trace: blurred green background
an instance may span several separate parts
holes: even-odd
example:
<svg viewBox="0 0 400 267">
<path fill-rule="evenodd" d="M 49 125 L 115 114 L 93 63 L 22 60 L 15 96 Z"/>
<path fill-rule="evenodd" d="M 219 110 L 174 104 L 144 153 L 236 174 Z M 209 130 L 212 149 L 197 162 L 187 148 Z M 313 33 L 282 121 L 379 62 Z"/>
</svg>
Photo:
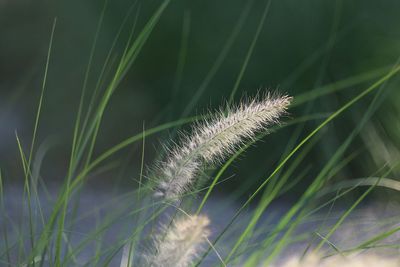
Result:
<svg viewBox="0 0 400 267">
<path fill-rule="evenodd" d="M 244 96 L 251 96 L 268 89 L 296 96 L 345 79 L 366 75 L 368 79 L 291 109 L 288 121 L 310 114 L 323 114 L 333 112 L 388 71 L 400 55 L 400 1 L 392 0 L 375 1 L 371 0 L 347 1 L 288 0 L 272 1 L 264 22 L 259 24 L 268 1 L 219 1 L 207 0 L 185 1 L 173 0 L 169 5 L 138 58 L 112 98 L 102 124 L 96 150 L 96 154 L 143 129 L 183 117 L 200 114 L 218 107 L 228 99 L 244 64 L 249 55 L 235 98 L 236 102 Z M 52 144 L 43 167 L 43 177 L 52 181 L 62 180 L 67 164 L 73 128 L 90 53 L 104 5 L 103 1 L 60 0 L 56 1 L 0 0 L 0 166 L 12 181 L 18 181 L 21 165 L 18 159 L 15 131 L 20 135 L 24 145 L 28 147 L 39 97 L 52 24 L 56 16 L 57 23 L 38 138 L 40 144 L 48 142 Z M 398 79 L 393 79 L 383 87 L 382 105 L 346 154 L 360 153 L 338 176 L 346 179 L 369 176 L 384 165 L 394 165 L 400 158 L 400 91 Z M 113 64 L 123 51 L 132 25 L 136 23 L 134 37 L 162 1 L 138 1 L 114 0 L 108 2 L 93 57 L 93 62 L 88 81 L 88 96 L 93 91 L 107 55 L 125 18 L 127 22 L 110 57 Z M 236 175 L 223 187 L 225 191 L 257 185 L 278 163 L 293 133 L 299 133 L 295 143 L 312 130 L 321 120 L 314 120 L 301 125 L 289 127 L 269 136 L 246 153 L 229 172 Z M 372 100 L 370 96 L 346 113 L 328 127 L 301 167 L 305 169 L 311 167 L 305 178 L 312 180 L 355 126 Z M 117 168 L 125 183 L 135 186 L 134 180 L 139 170 L 141 153 L 140 144 L 115 156 L 114 160 L 121 163 Z M 173 136 L 173 130 L 146 139 L 145 159 L 150 165 L 158 155 L 159 144 Z M 115 181 L 114 173 L 100 178 L 103 183 Z M 259 27 L 260 31 L 253 50 L 249 52 Z M 305 188 L 301 185 L 294 188 L 294 194 Z"/>
</svg>

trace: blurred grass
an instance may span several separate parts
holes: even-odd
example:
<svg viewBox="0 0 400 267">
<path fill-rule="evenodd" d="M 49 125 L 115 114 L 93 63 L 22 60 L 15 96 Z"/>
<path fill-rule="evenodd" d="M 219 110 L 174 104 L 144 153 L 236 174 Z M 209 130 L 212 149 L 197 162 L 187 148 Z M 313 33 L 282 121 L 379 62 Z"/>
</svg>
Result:
<svg viewBox="0 0 400 267">
<path fill-rule="evenodd" d="M 244 94 L 252 95 L 262 88 L 277 88 L 292 95 L 305 95 L 296 98 L 296 102 L 328 92 L 332 92 L 306 108 L 307 112 L 330 112 L 359 88 L 381 74 L 395 61 L 398 54 L 399 19 L 393 12 L 399 4 L 395 1 L 361 1 L 299 2 L 287 0 L 272 2 L 264 22 L 260 20 L 267 1 L 256 1 L 247 3 L 231 2 L 227 5 L 222 1 L 215 3 L 211 1 L 172 2 L 161 19 L 161 27 L 156 27 L 133 68 L 129 71 L 112 98 L 97 140 L 97 149 L 101 150 L 133 133 L 141 132 L 143 120 L 149 128 L 160 123 L 179 119 L 181 114 L 194 115 L 217 105 L 224 99 L 228 99 L 232 88 L 237 88 L 236 101 Z M 89 96 L 95 90 L 101 92 L 105 88 L 97 86 L 111 80 L 110 72 L 117 64 L 117 54 L 124 52 L 124 40 L 128 40 L 130 33 L 128 26 L 136 23 L 136 29 L 144 25 L 146 16 L 158 5 L 157 1 L 138 3 L 119 0 L 108 4 L 102 20 L 102 26 L 96 34 L 96 28 L 101 16 L 104 1 L 60 1 L 56 3 L 38 2 L 33 5 L 30 1 L 5 2 L 0 10 L 4 23 L 2 27 L 2 38 L 0 71 L 5 78 L 0 85 L 0 96 L 10 107 L 22 139 L 28 139 L 33 125 L 31 111 L 34 107 L 31 99 L 38 98 L 38 91 L 31 89 L 36 87 L 38 80 L 30 74 L 34 69 L 36 78 L 40 73 L 39 62 L 43 61 L 47 38 L 43 29 L 50 29 L 53 16 L 60 18 L 48 83 L 49 89 L 46 96 L 50 100 L 44 108 L 43 126 L 39 132 L 40 143 L 46 136 L 59 135 L 57 129 L 64 128 L 63 143 L 67 143 L 74 128 L 74 112 L 65 112 L 79 107 L 79 97 L 83 82 Z M 331 125 L 330 136 L 318 156 L 322 162 L 329 158 L 329 154 L 346 134 L 345 129 L 356 123 L 354 117 L 349 115 L 341 123 L 349 126 L 339 128 Z M 239 172 L 248 175 L 249 171 L 258 169 L 250 163 L 264 151 L 261 147 L 255 150 Z M 58 160 L 58 168 L 65 169 L 62 149 L 67 152 L 68 146 L 62 145 L 55 156 Z M 386 89 L 393 91 L 391 99 L 381 107 L 395 109 L 398 96 L 394 89 Z M 127 12 L 127 8 L 133 5 L 139 8 L 128 16 L 125 26 L 120 33 L 116 36 Z M 396 135 L 396 129 L 391 130 L 393 123 L 387 122 L 379 134 L 386 135 Z M 17 82 L 22 82 L 23 94 L 14 95 Z M 280 140 L 273 140 L 273 144 L 284 143 L 288 133 L 282 133 Z M 293 116 L 303 112 L 304 108 L 300 107 L 292 111 Z M 13 157 L 2 154 L 2 159 L 6 162 Z M 12 141 L 13 131 L 4 133 Z M 103 64 L 105 59 L 110 67 L 105 71 Z M 154 151 L 149 149 L 148 158 L 154 157 Z M 85 71 L 89 57 L 90 72 Z M 380 109 L 377 116 L 388 113 Z M 382 117 L 372 119 L 381 124 Z M 339 81 L 345 82 L 348 86 L 341 86 Z M 331 89 L 320 88 L 329 84 Z M 24 12 L 30 16 L 17 16 Z M 270 158 L 278 158 L 277 153 Z M 182 26 L 186 18 L 186 27 Z"/>
<path fill-rule="evenodd" d="M 6 21 L 1 28 L 5 41 L 0 47 L 1 62 L 0 69 L 6 79 L 0 83 L 1 102 L 7 104 L 0 111 L 2 146 L 0 173 L 2 216 L 7 223 L 3 232 L 4 250 L 0 259 L 10 262 L 16 247 L 18 263 L 42 266 L 46 258 L 56 266 L 77 264 L 79 254 L 93 242 L 98 241 L 95 251 L 88 262 L 108 266 L 122 250 L 128 249 L 134 258 L 141 240 L 152 238 L 144 229 L 170 207 L 160 203 L 153 203 L 144 196 L 151 191 L 151 177 L 143 177 L 143 166 L 162 153 L 155 138 L 166 139 L 176 136 L 177 128 L 199 119 L 202 110 L 219 105 L 221 101 L 236 102 L 243 96 L 252 96 L 268 87 L 293 95 L 295 100 L 286 123 L 271 130 L 279 133 L 264 138 L 266 133 L 259 135 L 256 147 L 250 141 L 220 168 L 205 171 L 213 180 L 200 189 L 206 193 L 198 207 L 187 204 L 188 208 L 200 213 L 208 203 L 210 195 L 222 192 L 231 199 L 242 203 L 216 236 L 203 259 L 228 236 L 230 247 L 223 255 L 224 264 L 228 264 L 246 254 L 245 266 L 253 266 L 260 261 L 267 265 L 297 238 L 295 231 L 315 209 L 332 204 L 339 198 L 345 198 L 347 209 L 324 234 L 317 230 L 317 251 L 326 243 L 337 252 L 341 252 L 329 239 L 366 196 L 382 187 L 396 188 L 395 184 L 386 182 L 399 173 L 398 163 L 400 158 L 398 71 L 400 19 L 394 11 L 400 4 L 395 1 L 335 1 L 327 2 L 305 1 L 251 1 L 246 3 L 219 1 L 172 1 L 130 2 L 121 0 L 113 2 L 81 1 L 39 2 L 32 10 L 30 2 L 7 2 L 1 6 L 0 17 Z M 72 233 L 84 216 L 78 213 L 80 194 L 90 182 L 89 175 L 95 175 L 95 182 L 108 186 L 114 184 L 113 177 L 118 167 L 129 192 L 114 200 L 122 206 L 103 217 L 92 211 L 98 218 L 95 225 L 77 244 L 72 241 Z M 15 223 L 8 217 L 3 198 L 4 183 L 24 183 L 23 202 L 28 213 L 29 225 L 27 234 L 23 222 Z M 320 203 L 313 203 L 322 188 L 350 178 L 364 177 L 375 171 L 377 175 L 374 184 L 368 183 L 375 175 L 368 177 L 344 193 Z M 293 203 L 271 230 L 256 227 L 273 201 L 282 198 Z M 47 191 L 48 176 L 62 183 L 56 198 L 48 197 L 52 208 L 48 214 L 42 210 L 40 190 Z M 48 150 L 47 159 L 37 164 L 36 147 L 54 134 L 61 138 L 59 146 Z M 105 245 L 102 241 L 110 227 L 126 221 L 135 222 L 136 228 L 118 232 L 115 243 Z M 363 249 L 396 233 L 398 227 L 380 232 L 353 249 Z M 57 17 L 57 29 L 53 28 L 49 45 L 42 29 L 51 29 L 51 17 Z M 267 231 L 257 248 L 248 249 L 253 238 Z M 41 88 L 36 76 L 44 64 L 46 69 Z M 17 118 L 17 130 L 7 126 L 7 121 Z M 244 220 L 242 213 L 252 207 L 254 212 Z M 231 235 L 243 221 L 242 234 Z M 27 12 L 31 15 L 17 19 L 13 14 Z M 125 161 L 136 165 L 121 171 Z M 10 244 L 8 230 L 18 237 Z M 128 205 L 132 198 L 138 200 L 135 206 Z M 47 62 L 43 50 L 48 45 Z M 397 199 L 389 194 L 383 200 Z M 25 243 L 24 236 L 28 236 L 29 248 Z M 368 190 L 357 189 L 368 184 Z M 40 170 L 32 171 L 36 163 Z M 15 27 L 7 28 L 13 22 Z"/>
</svg>

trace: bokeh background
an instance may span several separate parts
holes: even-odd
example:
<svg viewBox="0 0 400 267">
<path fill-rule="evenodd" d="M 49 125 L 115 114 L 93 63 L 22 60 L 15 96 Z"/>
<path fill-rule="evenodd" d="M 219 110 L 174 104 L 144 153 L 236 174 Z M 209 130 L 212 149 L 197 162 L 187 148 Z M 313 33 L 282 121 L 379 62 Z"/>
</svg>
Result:
<svg viewBox="0 0 400 267">
<path fill-rule="evenodd" d="M 395 0 L 372 1 L 360 0 L 345 1 L 289 0 L 272 1 L 251 53 L 249 53 L 267 4 L 266 0 L 242 1 L 228 1 L 198 0 L 190 1 L 172 0 L 132 67 L 112 98 L 101 126 L 95 153 L 99 153 L 143 129 L 188 116 L 197 115 L 217 108 L 228 99 L 249 54 L 248 63 L 238 86 L 235 103 L 245 96 L 252 96 L 269 89 L 295 96 L 321 89 L 336 82 L 366 75 L 364 80 L 293 108 L 285 122 L 310 114 L 330 114 L 386 73 L 400 56 L 400 2 Z M 23 180 L 15 135 L 17 131 L 25 148 L 29 145 L 40 92 L 53 20 L 57 17 L 57 22 L 37 143 L 48 149 L 41 173 L 44 179 L 53 182 L 62 181 L 67 167 L 74 122 L 91 49 L 104 6 L 104 1 L 92 0 L 85 1 L 71 0 L 48 1 L 40 0 L 0 0 L 0 166 L 8 182 L 17 183 Z M 337 175 L 337 180 L 369 176 L 385 165 L 394 165 L 400 158 L 400 90 L 398 79 L 394 78 L 384 86 L 381 106 L 345 155 L 358 151 L 357 157 Z M 296 143 L 322 121 L 316 119 L 300 125 L 288 127 L 270 136 L 249 150 L 227 173 L 226 177 L 234 176 L 218 190 L 227 193 L 240 189 L 244 194 L 259 183 L 276 165 L 284 153 L 293 132 L 298 131 L 298 137 L 290 142 Z M 127 22 L 116 42 L 111 58 L 113 63 L 123 51 L 132 25 L 136 22 L 136 34 L 162 1 L 140 1 L 114 0 L 108 2 L 94 52 L 87 88 L 89 96 L 93 91 L 105 59 L 125 18 Z M 312 167 L 301 184 L 291 189 L 288 199 L 301 193 L 356 125 L 371 101 L 369 96 L 331 124 L 325 131 L 300 168 Z M 92 185 L 100 187 L 116 181 L 133 188 L 140 168 L 141 149 L 139 144 L 123 151 L 111 160 L 118 166 L 96 178 Z M 160 144 L 175 136 L 174 129 L 146 139 L 145 162 L 150 165 L 158 156 Z M 107 71 L 112 72 L 112 65 Z"/>
</svg>

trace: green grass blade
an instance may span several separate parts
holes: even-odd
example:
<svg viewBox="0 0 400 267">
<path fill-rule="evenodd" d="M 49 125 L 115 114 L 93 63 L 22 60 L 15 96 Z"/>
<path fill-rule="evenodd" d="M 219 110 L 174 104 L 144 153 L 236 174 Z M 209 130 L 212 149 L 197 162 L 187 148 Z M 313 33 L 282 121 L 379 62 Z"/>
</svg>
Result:
<svg viewBox="0 0 400 267">
<path fill-rule="evenodd" d="M 266 5 L 259 23 L 257 27 L 256 31 L 250 46 L 248 50 L 244 61 L 241 68 L 238 76 L 236 80 L 233 88 L 229 97 L 228 103 L 231 104 L 233 103 L 234 97 L 239 87 L 241 81 L 243 77 L 244 73 L 247 68 L 249 62 L 254 50 L 256 44 L 262 29 L 270 7 L 272 1 L 270 0 L 269 0 Z"/>
<path fill-rule="evenodd" d="M 340 108 L 331 115 L 320 124 L 298 144 L 288 155 L 276 168 L 264 181 L 250 196 L 247 200 L 238 210 L 221 233 L 217 237 L 214 242 L 214 246 L 226 231 L 233 223 L 250 203 L 261 191 L 267 184 L 286 164 L 305 144 L 327 125 L 336 118 L 356 103 L 362 99 L 370 93 L 377 89 L 388 80 L 398 73 L 400 70 L 400 66 L 394 66 L 394 68 L 388 73 L 369 87 L 353 98 Z M 315 187 L 316 185 L 312 186 Z"/>
<path fill-rule="evenodd" d="M 242 28 L 249 14 L 250 9 L 253 3 L 253 0 L 248 1 L 232 31 L 220 53 L 213 64 L 206 76 L 204 80 L 194 94 L 184 110 L 181 117 L 185 117 L 189 115 L 213 78 L 219 69 L 226 58 L 230 50 Z"/>
</svg>

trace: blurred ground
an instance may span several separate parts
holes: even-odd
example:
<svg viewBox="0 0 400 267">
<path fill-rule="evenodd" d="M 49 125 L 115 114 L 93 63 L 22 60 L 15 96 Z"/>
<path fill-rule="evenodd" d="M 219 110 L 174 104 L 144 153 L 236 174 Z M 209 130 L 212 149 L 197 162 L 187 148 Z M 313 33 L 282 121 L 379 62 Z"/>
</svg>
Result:
<svg viewBox="0 0 400 267">
<path fill-rule="evenodd" d="M 76 212 L 76 220 L 73 224 L 67 223 L 65 231 L 69 244 L 74 248 L 78 248 L 81 242 L 86 242 L 80 253 L 75 255 L 76 266 L 80 266 L 90 259 L 100 244 L 107 256 L 107 249 L 115 249 L 118 240 L 124 240 L 137 228 L 134 218 L 126 215 L 136 209 L 134 196 L 122 192 L 88 187 L 79 195 L 78 210 L 74 204 L 69 205 L 67 216 L 71 218 L 72 214 Z M 335 253 L 335 249 L 342 251 L 350 249 L 371 238 L 386 231 L 400 227 L 399 220 L 398 204 L 391 202 L 375 202 L 367 205 L 362 205 L 349 216 L 344 223 L 329 240 L 330 244 L 335 247 L 326 246 L 325 250 Z M 298 228 L 292 236 L 300 237 L 309 232 L 307 239 L 297 241 L 287 247 L 279 257 L 278 262 L 295 255 L 301 255 L 308 247 L 310 243 L 318 244 L 322 235 L 326 235 L 348 207 L 342 204 L 338 204 L 331 208 L 322 210 L 309 216 Z M 27 202 L 22 202 L 22 187 L 5 187 L 5 206 L 8 213 L 6 222 L 0 220 L 0 228 L 8 230 L 8 242 L 12 245 L 18 237 L 19 229 L 27 236 L 29 231 Z M 233 202 L 224 195 L 218 195 L 214 194 L 207 203 L 203 211 L 210 219 L 211 241 L 221 232 L 238 209 L 241 203 Z M 278 200 L 264 214 L 258 223 L 259 227 L 244 256 L 255 251 L 250 247 L 261 248 L 259 242 L 263 241 L 266 235 L 273 231 L 278 221 L 293 204 Z M 226 255 L 238 236 L 246 226 L 254 209 L 250 208 L 243 213 L 222 240 L 216 247 L 221 255 Z M 396 232 L 394 234 L 378 243 L 381 248 L 374 249 L 375 253 L 397 256 L 400 233 Z M 41 191 L 39 195 L 42 201 L 41 210 L 44 216 L 48 216 L 57 191 L 55 187 L 49 187 L 50 196 Z M 173 209 L 160 217 L 160 222 L 149 224 L 148 227 L 158 229 L 162 223 L 166 224 L 174 213 Z M 218 261 L 214 253 L 210 253 L 203 266 L 210 266 Z M 37 215 L 37 229 L 40 229 L 39 208 L 32 200 L 32 212 Z M 109 266 L 118 266 L 122 255 L 122 250 L 120 250 Z M 104 234 L 101 240 L 90 236 L 97 230 Z M 139 250 L 142 254 L 148 248 L 150 243 L 141 243 Z M 106 222 L 113 222 L 102 229 L 102 224 Z M 12 250 L 11 255 L 15 256 L 17 251 Z M 26 247 L 29 247 L 29 240 L 26 240 Z M 75 202 L 78 196 L 74 196 Z M 114 222 L 111 218 L 117 218 Z M 390 249 L 390 244 L 394 245 Z"/>
</svg>

